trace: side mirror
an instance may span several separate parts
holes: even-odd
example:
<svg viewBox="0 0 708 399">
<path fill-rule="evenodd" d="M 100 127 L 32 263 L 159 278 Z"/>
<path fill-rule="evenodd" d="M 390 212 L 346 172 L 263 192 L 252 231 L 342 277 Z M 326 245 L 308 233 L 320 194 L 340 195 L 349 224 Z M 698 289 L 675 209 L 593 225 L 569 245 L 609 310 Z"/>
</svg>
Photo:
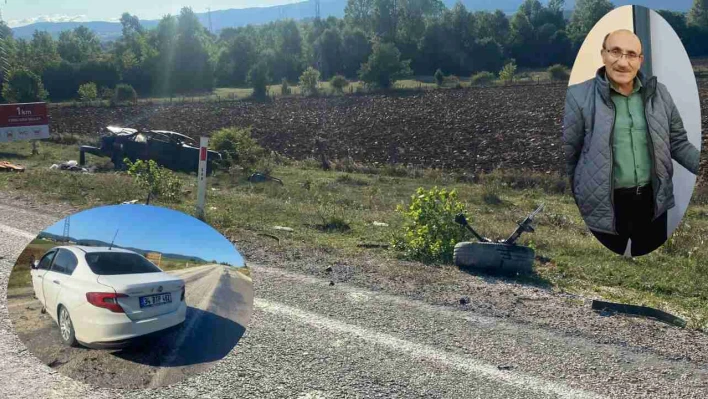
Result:
<svg viewBox="0 0 708 399">
<path fill-rule="evenodd" d="M 32 265 L 33 270 L 34 269 L 37 269 L 39 262 L 39 260 L 35 260 Z"/>
</svg>

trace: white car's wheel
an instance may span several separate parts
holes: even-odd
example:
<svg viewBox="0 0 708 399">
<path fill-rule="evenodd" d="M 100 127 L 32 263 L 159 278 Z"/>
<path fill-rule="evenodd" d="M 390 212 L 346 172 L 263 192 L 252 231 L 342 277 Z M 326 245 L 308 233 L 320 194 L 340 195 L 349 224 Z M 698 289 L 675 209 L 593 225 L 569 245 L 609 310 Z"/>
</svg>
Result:
<svg viewBox="0 0 708 399">
<path fill-rule="evenodd" d="M 71 318 L 68 311 L 65 307 L 61 306 L 59 310 L 59 325 L 61 336 L 62 341 L 65 345 L 73 347 L 77 346 L 78 344 L 75 337 L 75 332 Z"/>
</svg>

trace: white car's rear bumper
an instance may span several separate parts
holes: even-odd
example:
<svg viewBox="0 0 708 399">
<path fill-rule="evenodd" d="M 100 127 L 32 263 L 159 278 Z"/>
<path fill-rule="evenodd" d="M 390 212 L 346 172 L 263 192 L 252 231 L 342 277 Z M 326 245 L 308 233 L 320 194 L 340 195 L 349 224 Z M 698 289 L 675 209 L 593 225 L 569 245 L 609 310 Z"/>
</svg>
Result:
<svg viewBox="0 0 708 399">
<path fill-rule="evenodd" d="M 80 342 L 87 345 L 109 345 L 149 334 L 175 326 L 185 321 L 187 307 L 185 302 L 181 302 L 179 307 L 175 311 L 151 318 L 135 321 L 131 320 L 123 313 L 115 313 L 88 304 L 80 306 L 80 312 L 72 312 L 81 317 L 72 316 L 76 339 Z"/>
</svg>

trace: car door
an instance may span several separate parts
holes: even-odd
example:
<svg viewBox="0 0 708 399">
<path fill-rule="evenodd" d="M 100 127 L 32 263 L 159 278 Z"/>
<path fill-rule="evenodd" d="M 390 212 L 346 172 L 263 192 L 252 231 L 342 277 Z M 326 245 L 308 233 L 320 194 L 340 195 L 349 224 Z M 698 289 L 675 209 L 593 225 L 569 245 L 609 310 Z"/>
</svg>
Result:
<svg viewBox="0 0 708 399">
<path fill-rule="evenodd" d="M 77 262 L 76 256 L 70 251 L 61 247 L 57 253 L 50 269 L 45 276 L 44 281 L 44 294 L 46 302 L 45 306 L 49 314 L 56 320 L 58 320 L 57 309 L 57 305 L 61 302 L 60 299 L 62 292 L 67 284 L 71 274 L 76 266 Z"/>
<path fill-rule="evenodd" d="M 42 304 L 46 307 L 44 296 L 43 287 L 44 276 L 48 271 L 51 266 L 52 261 L 56 253 L 56 250 L 49 250 L 40 260 L 37 269 L 32 269 L 31 272 L 32 282 L 34 290 L 36 296 Z"/>
</svg>

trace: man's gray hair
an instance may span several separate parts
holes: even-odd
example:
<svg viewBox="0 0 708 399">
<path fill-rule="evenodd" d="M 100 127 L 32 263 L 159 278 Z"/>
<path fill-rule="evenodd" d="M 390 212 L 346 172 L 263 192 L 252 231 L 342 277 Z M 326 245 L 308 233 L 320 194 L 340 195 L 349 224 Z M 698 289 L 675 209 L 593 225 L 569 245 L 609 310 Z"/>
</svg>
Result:
<svg viewBox="0 0 708 399">
<path fill-rule="evenodd" d="M 612 34 L 620 31 L 624 31 L 629 32 L 636 36 L 640 43 L 640 45 L 643 50 L 643 44 L 637 35 L 632 31 L 628 29 L 617 29 L 617 30 L 607 33 L 603 40 L 602 47 L 604 49 L 606 49 L 606 43 L 608 39 Z"/>
</svg>

